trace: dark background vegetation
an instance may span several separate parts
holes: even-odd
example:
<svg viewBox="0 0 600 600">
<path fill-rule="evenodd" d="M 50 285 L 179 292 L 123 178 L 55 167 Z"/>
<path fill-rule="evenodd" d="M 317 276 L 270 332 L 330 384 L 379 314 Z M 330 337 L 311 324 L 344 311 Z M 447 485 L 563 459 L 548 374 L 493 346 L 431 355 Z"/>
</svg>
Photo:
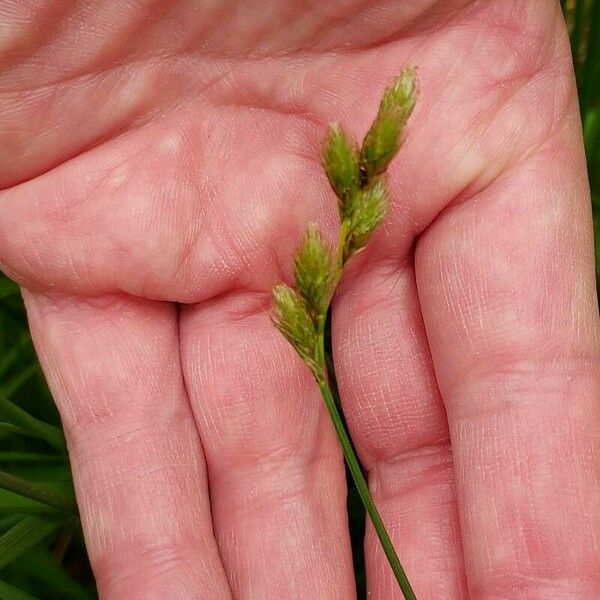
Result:
<svg viewBox="0 0 600 600">
<path fill-rule="evenodd" d="M 59 419 L 34 353 L 28 331 L 26 318 L 17 286 L 0 274 L 0 600 L 71 600 L 87 600 L 97 597 L 83 542 L 78 519 L 74 506 L 69 463 L 62 445 Z M 594 213 L 597 275 L 600 267 L 600 0 L 571 0 L 561 2 L 569 25 L 578 86 Z M 360 595 L 364 598 L 364 567 L 362 563 L 362 539 L 364 528 L 364 514 L 355 491 L 351 488 L 348 500 L 357 579 Z"/>
</svg>

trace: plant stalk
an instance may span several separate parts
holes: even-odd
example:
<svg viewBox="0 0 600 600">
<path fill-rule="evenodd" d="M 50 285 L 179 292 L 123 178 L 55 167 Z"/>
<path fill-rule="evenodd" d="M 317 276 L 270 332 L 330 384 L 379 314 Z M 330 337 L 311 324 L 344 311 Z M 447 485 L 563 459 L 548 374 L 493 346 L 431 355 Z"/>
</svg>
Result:
<svg viewBox="0 0 600 600">
<path fill-rule="evenodd" d="M 346 461 L 363 504 L 369 516 L 397 581 L 406 600 L 416 600 L 416 597 L 406 575 L 387 531 L 371 495 L 366 481 L 340 414 L 337 407 L 327 379 L 323 374 L 316 379 L 323 398 L 331 418 Z"/>
<path fill-rule="evenodd" d="M 0 488 L 37 501 L 52 507 L 67 511 L 76 511 L 76 503 L 73 496 L 57 491 L 42 483 L 34 482 L 22 479 L 6 472 L 0 470 Z"/>
<path fill-rule="evenodd" d="M 62 432 L 59 428 L 44 422 L 31 415 L 13 402 L 4 397 L 0 396 L 0 420 L 4 420 L 24 430 L 27 434 L 43 440 L 59 451 L 65 453 L 67 448 L 64 436 Z"/>
<path fill-rule="evenodd" d="M 329 369 L 326 362 L 324 344 L 325 336 L 326 314 L 319 321 L 317 327 L 318 342 L 317 347 L 317 363 L 322 367 L 322 372 L 314 375 L 331 418 L 347 464 L 362 502 L 370 518 L 395 577 L 404 596 L 405 600 L 417 600 L 387 531 L 371 495 L 365 478 L 345 426 L 344 422 L 338 409 L 329 382 Z M 335 277 L 335 288 L 340 281 L 346 260 L 345 253 L 346 241 L 349 229 L 348 219 L 342 219 L 338 240 L 337 257 L 337 267 Z"/>
</svg>

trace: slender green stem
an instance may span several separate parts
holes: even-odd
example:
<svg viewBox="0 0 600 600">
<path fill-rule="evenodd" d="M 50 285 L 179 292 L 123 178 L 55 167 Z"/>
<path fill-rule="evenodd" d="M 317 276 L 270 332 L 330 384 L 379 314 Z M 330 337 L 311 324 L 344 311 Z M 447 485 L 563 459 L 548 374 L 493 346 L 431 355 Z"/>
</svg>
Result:
<svg viewBox="0 0 600 600">
<path fill-rule="evenodd" d="M 34 482 L 23 479 L 0 470 L 0 488 L 7 490 L 58 509 L 69 511 L 76 511 L 76 504 L 73 495 L 61 493 L 42 483 Z"/>
<path fill-rule="evenodd" d="M 416 597 L 397 555 L 391 540 L 370 493 L 366 481 L 337 407 L 328 383 L 325 377 L 317 378 L 318 385 L 331 418 L 338 438 L 342 447 L 345 458 L 363 504 L 371 520 L 393 572 L 406 600 L 416 600 Z"/>
<path fill-rule="evenodd" d="M 593 106 L 594 98 L 594 94 L 598 89 L 597 77 L 594 76 L 600 56 L 600 36 L 595 35 L 593 31 L 588 31 L 586 53 L 584 61 L 581 66 L 580 81 L 582 85 L 580 101 L 581 113 L 585 116 L 587 110 Z M 591 29 L 594 24 L 600 23 L 600 0 L 591 0 L 589 10 L 586 16 Z M 581 0 L 578 4 L 584 5 Z"/>
<path fill-rule="evenodd" d="M 580 66 L 579 62 L 581 54 L 581 41 L 584 22 L 585 9 L 584 0 L 577 0 L 575 4 L 573 12 L 573 21 L 571 33 L 571 42 L 573 61 L 575 70 L 578 71 Z"/>
<path fill-rule="evenodd" d="M 0 420 L 5 420 L 14 425 L 24 430 L 30 435 L 44 440 L 53 447 L 62 452 L 66 452 L 66 444 L 64 436 L 62 432 L 59 428 L 44 422 L 31 415 L 20 407 L 4 397 L 0 397 Z"/>
<path fill-rule="evenodd" d="M 31 549 L 60 526 L 60 521 L 56 521 L 32 515 L 28 515 L 22 519 L 0 537 L 0 570 L 27 551 Z M 3 595 L 2 598 L 7 597 Z"/>
<path fill-rule="evenodd" d="M 319 321 L 317 330 L 318 340 L 317 347 L 318 363 L 322 369 L 322 373 L 315 373 L 316 380 L 329 413 L 342 448 L 345 459 L 363 504 L 370 518 L 392 570 L 404 596 L 405 600 L 417 600 L 383 522 L 370 493 L 369 489 L 335 400 L 329 382 L 329 370 L 325 360 L 324 341 L 324 329 L 326 322 L 326 313 Z M 343 218 L 340 228 L 337 252 L 337 270 L 335 278 L 336 287 L 340 280 L 346 260 L 345 251 L 349 227 L 348 221 Z"/>
</svg>

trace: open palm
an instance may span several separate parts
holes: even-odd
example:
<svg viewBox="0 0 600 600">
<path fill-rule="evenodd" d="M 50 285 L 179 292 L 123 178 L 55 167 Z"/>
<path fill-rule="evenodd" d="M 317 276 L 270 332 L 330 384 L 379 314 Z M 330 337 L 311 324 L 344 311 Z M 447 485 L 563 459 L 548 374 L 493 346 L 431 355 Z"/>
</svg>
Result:
<svg viewBox="0 0 600 600">
<path fill-rule="evenodd" d="M 350 1 L 68 2 L 46 0 L 22 3 L 0 2 L 0 190 L 0 266 L 23 286 L 33 335 L 66 430 L 83 526 L 101 596 L 106 599 L 275 598 L 348 599 L 354 595 L 342 459 L 328 417 L 309 373 L 269 321 L 270 288 L 291 275 L 291 256 L 309 221 L 336 237 L 336 202 L 320 166 L 320 142 L 330 121 L 338 120 L 359 139 L 373 118 L 381 92 L 405 64 L 417 65 L 421 92 L 405 146 L 390 168 L 391 213 L 365 252 L 354 259 L 333 304 L 334 357 L 344 409 L 374 495 L 419 598 L 595 598 L 600 595 L 599 342 L 588 195 L 569 49 L 558 3 L 496 0 L 435 2 Z M 368 587 L 372 599 L 401 598 L 375 534 L 368 529 L 366 543 Z"/>
</svg>

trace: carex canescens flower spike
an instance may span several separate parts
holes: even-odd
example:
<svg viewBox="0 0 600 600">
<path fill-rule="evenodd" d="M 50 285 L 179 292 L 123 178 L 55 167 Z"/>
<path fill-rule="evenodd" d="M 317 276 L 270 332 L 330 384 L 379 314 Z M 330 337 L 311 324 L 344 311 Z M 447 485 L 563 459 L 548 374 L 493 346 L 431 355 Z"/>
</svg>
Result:
<svg viewBox="0 0 600 600">
<path fill-rule="evenodd" d="M 338 204 L 342 218 L 344 218 L 344 209 L 345 201 L 360 185 L 360 169 L 357 145 L 343 130 L 336 122 L 330 125 L 325 142 L 323 154 L 323 165 L 329 181 L 339 200 Z"/>
<path fill-rule="evenodd" d="M 400 148 L 404 128 L 414 108 L 416 101 L 416 72 L 414 68 L 406 68 L 384 93 L 376 118 L 364 139 L 360 154 L 360 166 L 363 173 L 369 178 L 383 173 Z"/>
<path fill-rule="evenodd" d="M 278 284 L 273 289 L 274 308 L 273 313 L 273 320 L 276 326 L 282 334 L 291 344 L 314 375 L 322 370 L 322 366 L 319 362 L 317 354 L 318 338 L 316 327 L 305 302 L 297 291 L 284 284 Z"/>
<path fill-rule="evenodd" d="M 294 259 L 294 274 L 297 289 L 305 301 L 313 317 L 317 318 L 326 313 L 337 282 L 336 277 L 337 272 L 335 259 L 331 251 L 326 245 L 320 233 L 314 225 L 310 225 Z"/>
<path fill-rule="evenodd" d="M 383 221 L 387 211 L 388 201 L 386 188 L 383 179 L 379 178 L 374 184 L 356 191 L 356 197 L 351 215 L 350 214 L 348 233 L 344 250 L 344 261 L 362 250 Z"/>
<path fill-rule="evenodd" d="M 360 149 L 337 123 L 330 127 L 323 149 L 323 166 L 331 186 L 337 197 L 340 220 L 340 232 L 336 253 L 327 247 L 315 225 L 310 225 L 294 259 L 294 276 L 297 290 L 280 283 L 273 288 L 274 307 L 273 320 L 278 329 L 291 344 L 310 370 L 320 390 L 360 497 L 371 520 L 393 572 L 406 600 L 416 600 L 415 596 L 372 497 L 334 398 L 331 382 L 335 375 L 329 370 L 325 355 L 325 344 L 328 310 L 336 287 L 341 277 L 345 263 L 363 249 L 385 219 L 388 204 L 385 171 L 402 144 L 404 129 L 416 103 L 416 70 L 407 67 L 384 93 L 376 118 L 367 133 Z"/>
</svg>

